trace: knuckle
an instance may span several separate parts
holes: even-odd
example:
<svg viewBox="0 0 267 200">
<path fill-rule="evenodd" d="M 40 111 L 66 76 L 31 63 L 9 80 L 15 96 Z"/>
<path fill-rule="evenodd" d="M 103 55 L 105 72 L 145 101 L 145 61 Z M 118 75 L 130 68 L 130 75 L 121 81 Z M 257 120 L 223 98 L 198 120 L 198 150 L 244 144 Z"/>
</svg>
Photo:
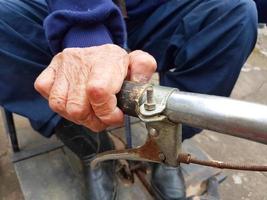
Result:
<svg viewBox="0 0 267 200">
<path fill-rule="evenodd" d="M 52 61 L 56 60 L 61 59 L 63 55 L 64 49 L 63 52 L 60 52 L 55 55 L 52 60 Z M 50 62 L 52 63 L 54 62 Z"/>
<path fill-rule="evenodd" d="M 49 85 L 44 82 L 46 81 L 40 80 L 40 78 L 38 79 L 34 82 L 34 87 L 36 91 L 40 93 L 43 97 L 48 98 L 50 90 L 50 89 Z"/>
<path fill-rule="evenodd" d="M 92 46 L 90 47 L 85 48 L 86 52 L 89 53 L 93 53 L 99 50 L 97 49 L 101 47 L 97 46 Z"/>
<path fill-rule="evenodd" d="M 114 44 L 104 44 L 106 45 L 102 45 L 108 48 L 111 48 L 115 46 Z"/>
<path fill-rule="evenodd" d="M 118 48 L 117 45 L 111 44 L 106 44 L 102 46 L 109 49 Z"/>
<path fill-rule="evenodd" d="M 41 81 L 39 77 L 38 77 L 34 83 L 34 87 L 36 91 L 37 90 L 39 92 L 43 91 L 45 87 L 44 83 Z"/>
<path fill-rule="evenodd" d="M 126 50 L 125 50 L 119 46 L 114 44 L 105 44 L 101 46 L 100 45 L 100 49 L 101 47 L 110 51 L 112 51 L 119 52 L 123 54 L 127 54 Z"/>
<path fill-rule="evenodd" d="M 63 53 L 71 53 L 73 50 L 73 48 L 65 48 L 63 51 Z M 61 53 L 57 55 L 63 54 Z"/>
<path fill-rule="evenodd" d="M 53 57 L 61 57 L 62 56 L 62 52 L 60 52 L 58 53 Z M 65 50 L 66 50 L 66 49 L 65 48 Z M 63 51 L 64 53 L 64 50 Z"/>
<path fill-rule="evenodd" d="M 108 87 L 105 86 L 105 84 L 101 84 L 97 83 L 98 84 L 90 84 L 88 88 L 88 92 L 90 99 L 96 102 L 101 101 L 108 95 L 109 91 Z"/>
</svg>

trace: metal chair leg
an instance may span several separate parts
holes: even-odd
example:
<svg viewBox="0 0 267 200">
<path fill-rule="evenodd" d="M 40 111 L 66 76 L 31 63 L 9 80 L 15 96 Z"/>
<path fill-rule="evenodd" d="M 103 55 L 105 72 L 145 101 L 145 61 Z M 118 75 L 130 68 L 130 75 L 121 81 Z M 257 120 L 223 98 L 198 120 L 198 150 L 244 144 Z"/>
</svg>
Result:
<svg viewBox="0 0 267 200">
<path fill-rule="evenodd" d="M 14 123 L 13 115 L 12 112 L 10 112 L 4 109 L 2 109 L 2 114 L 4 119 L 4 123 L 5 129 L 10 138 L 11 143 L 13 151 L 14 152 L 18 152 L 20 151 L 18 142 L 17 135 Z"/>
</svg>

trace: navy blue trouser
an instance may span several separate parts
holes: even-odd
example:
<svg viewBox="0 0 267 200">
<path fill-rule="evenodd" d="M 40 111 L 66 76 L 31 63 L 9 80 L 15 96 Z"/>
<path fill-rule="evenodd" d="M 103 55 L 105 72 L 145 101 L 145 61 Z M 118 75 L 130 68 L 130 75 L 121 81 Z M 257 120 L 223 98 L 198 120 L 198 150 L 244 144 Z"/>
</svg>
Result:
<svg viewBox="0 0 267 200">
<path fill-rule="evenodd" d="M 229 96 L 244 63 L 255 45 L 257 34 L 257 14 L 254 2 L 250 0 L 171 0 L 150 13 L 140 16 L 133 16 L 127 20 L 128 34 L 128 44 L 130 49 L 142 49 L 152 54 L 158 62 L 158 71 L 160 75 L 160 83 L 167 86 L 176 87 L 184 91 Z M 10 111 L 28 117 L 34 129 L 38 131 L 45 136 L 50 136 L 53 132 L 54 127 L 58 124 L 60 117 L 49 109 L 47 101 L 34 90 L 33 84 L 37 76 L 48 65 L 52 58 L 44 33 L 42 23 L 47 14 L 47 8 L 44 0 L 0 0 L 0 104 Z M 184 131 L 184 137 L 187 138 L 199 131 L 185 126 Z"/>
<path fill-rule="evenodd" d="M 253 0 L 256 2 L 258 13 L 259 22 L 262 23 L 267 23 L 267 1 L 265 0 Z"/>
</svg>

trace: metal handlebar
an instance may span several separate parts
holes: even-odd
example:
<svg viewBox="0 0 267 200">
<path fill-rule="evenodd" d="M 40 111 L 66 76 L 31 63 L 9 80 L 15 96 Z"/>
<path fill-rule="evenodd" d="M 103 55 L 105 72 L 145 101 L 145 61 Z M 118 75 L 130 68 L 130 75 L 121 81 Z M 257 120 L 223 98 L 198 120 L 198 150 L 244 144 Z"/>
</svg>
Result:
<svg viewBox="0 0 267 200">
<path fill-rule="evenodd" d="M 267 106 L 254 103 L 250 103 L 223 97 L 214 96 L 177 91 L 173 91 L 166 99 L 166 103 L 165 108 L 161 114 L 163 115 L 172 122 L 186 124 L 194 127 L 216 131 L 221 133 L 243 138 L 262 143 L 267 144 Z M 133 116 L 139 116 L 139 108 L 146 100 L 146 91 L 149 86 L 148 85 L 130 82 L 125 81 L 121 91 L 118 95 L 118 106 L 127 114 Z M 153 86 L 155 95 L 160 95 L 160 91 L 165 89 L 165 87 L 157 86 Z"/>
</svg>

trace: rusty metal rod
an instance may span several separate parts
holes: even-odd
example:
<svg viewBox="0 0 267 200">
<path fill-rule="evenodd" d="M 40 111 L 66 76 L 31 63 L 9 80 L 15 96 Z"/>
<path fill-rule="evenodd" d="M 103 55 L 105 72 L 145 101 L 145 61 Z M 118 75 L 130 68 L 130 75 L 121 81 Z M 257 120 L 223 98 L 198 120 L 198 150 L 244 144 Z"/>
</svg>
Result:
<svg viewBox="0 0 267 200">
<path fill-rule="evenodd" d="M 179 163 L 190 164 L 196 164 L 206 166 L 223 169 L 241 170 L 246 171 L 256 171 L 267 172 L 267 166 L 263 165 L 256 165 L 240 164 L 228 163 L 219 161 L 209 160 L 211 161 L 205 160 L 201 160 L 194 158 L 189 154 L 179 154 L 178 157 L 178 161 Z"/>
<path fill-rule="evenodd" d="M 146 179 L 145 174 L 140 170 L 135 170 L 134 172 L 137 176 L 142 184 L 146 189 L 151 196 L 154 197 L 155 197 L 155 194 L 151 186 Z"/>
</svg>

